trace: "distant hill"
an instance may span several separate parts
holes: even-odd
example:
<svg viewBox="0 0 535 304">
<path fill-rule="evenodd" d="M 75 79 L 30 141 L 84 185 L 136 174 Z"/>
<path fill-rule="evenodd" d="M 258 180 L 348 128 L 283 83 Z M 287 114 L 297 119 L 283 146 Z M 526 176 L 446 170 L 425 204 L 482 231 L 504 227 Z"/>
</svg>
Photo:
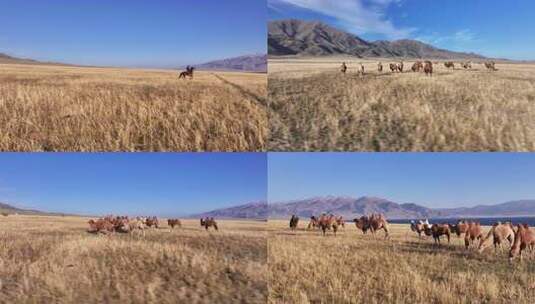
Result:
<svg viewBox="0 0 535 304">
<path fill-rule="evenodd" d="M 332 213 L 338 215 L 342 215 L 346 218 L 352 218 L 367 214 L 376 213 L 383 213 L 389 218 L 404 218 L 438 217 L 446 215 L 440 212 L 421 206 L 414 204 L 399 204 L 385 199 L 367 196 L 358 198 L 346 197 L 329 196 L 327 197 L 318 197 L 294 201 L 269 204 L 270 218 L 286 218 L 294 214 L 304 217 L 308 217 L 324 213 Z"/>
<path fill-rule="evenodd" d="M 477 217 L 484 217 L 507 216 L 535 216 L 535 200 L 519 200 L 515 201 L 511 201 L 495 205 L 479 205 L 474 207 L 466 208 L 436 209 L 448 214 L 451 217 L 470 217 L 468 216 Z"/>
<path fill-rule="evenodd" d="M 0 63 L 15 64 L 37 64 L 40 62 L 33 60 L 29 59 L 25 59 L 14 57 L 1 53 L 0 54 Z"/>
<path fill-rule="evenodd" d="M 268 213 L 268 207 L 267 202 L 261 202 L 254 202 L 246 204 L 228 208 L 224 208 L 211 211 L 199 214 L 191 215 L 190 218 L 212 217 L 216 218 L 239 219 L 267 219 Z"/>
<path fill-rule="evenodd" d="M 312 22 L 292 19 L 273 21 L 269 22 L 268 29 L 268 55 L 273 56 L 298 55 L 318 56 L 339 55 L 348 55 L 360 57 L 372 57 L 391 58 L 395 57 L 406 58 L 456 59 L 482 59 L 486 57 L 473 53 L 455 52 L 437 48 L 419 41 L 406 39 L 402 40 L 369 42 L 354 35 L 320 22 Z"/>
<path fill-rule="evenodd" d="M 380 198 L 372 197 L 364 197 L 356 198 L 346 197 L 328 196 L 285 202 L 270 204 L 269 209 L 270 218 L 287 218 L 293 214 L 296 214 L 302 217 L 307 217 L 324 213 L 331 213 L 350 218 L 358 217 L 365 214 L 378 213 L 382 213 L 391 219 L 437 218 L 464 217 L 490 217 L 513 216 L 535 216 L 535 200 L 529 200 L 513 201 L 495 205 L 488 205 L 462 208 L 436 209 L 429 208 L 411 203 L 405 203 L 401 204 Z"/>
<path fill-rule="evenodd" d="M 233 71 L 237 71 L 256 72 L 263 73 L 267 72 L 267 55 L 245 55 L 247 56 L 242 56 L 231 58 L 214 61 L 198 65 L 196 65 L 196 68 L 202 70 L 212 70 Z"/>
<path fill-rule="evenodd" d="M 13 206 L 5 203 L 0 203 L 0 213 L 14 214 L 33 215 L 55 215 L 57 216 L 62 215 L 66 215 L 68 214 L 56 213 L 44 212 L 36 210 L 28 209 L 24 209 L 16 207 Z"/>
</svg>

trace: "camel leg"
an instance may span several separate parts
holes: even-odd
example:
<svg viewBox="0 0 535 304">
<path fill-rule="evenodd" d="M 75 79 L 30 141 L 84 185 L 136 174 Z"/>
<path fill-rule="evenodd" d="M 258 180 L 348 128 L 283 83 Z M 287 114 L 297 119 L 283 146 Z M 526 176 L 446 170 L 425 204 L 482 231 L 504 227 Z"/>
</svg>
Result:
<svg viewBox="0 0 535 304">
<path fill-rule="evenodd" d="M 448 245 L 449 243 L 450 245 L 450 234 L 447 234 Z"/>
</svg>

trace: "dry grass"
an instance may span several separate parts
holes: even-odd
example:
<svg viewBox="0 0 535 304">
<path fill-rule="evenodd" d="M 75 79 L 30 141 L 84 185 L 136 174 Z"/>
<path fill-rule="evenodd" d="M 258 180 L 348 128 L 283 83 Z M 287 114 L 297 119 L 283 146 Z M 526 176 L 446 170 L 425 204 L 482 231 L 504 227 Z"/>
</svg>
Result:
<svg viewBox="0 0 535 304">
<path fill-rule="evenodd" d="M 267 93 L 266 76 L 261 74 L 197 72 L 193 81 L 178 81 L 177 71 L 68 67 L 56 66 L 0 64 L 0 151 L 255 151 L 264 150 L 268 131 L 265 98 Z"/>
<path fill-rule="evenodd" d="M 474 70 L 447 70 L 442 63 L 435 65 L 434 77 L 427 77 L 420 73 L 391 74 L 387 65 L 388 61 L 383 61 L 384 69 L 382 74 L 377 73 L 376 61 L 362 61 L 368 74 L 363 77 L 356 76 L 357 60 L 345 58 L 320 58 L 316 59 L 269 59 L 269 118 L 270 127 L 269 150 L 282 151 L 438 151 L 535 151 L 535 69 L 535 65 L 497 63 L 497 72 L 487 72 L 481 64 L 474 64 Z M 349 73 L 345 76 L 338 72 L 341 61 L 349 62 Z M 405 62 L 405 70 L 410 70 L 411 62 Z"/>
<path fill-rule="evenodd" d="M 184 228 L 172 231 L 166 227 L 149 231 L 144 235 L 128 235 L 96 236 L 85 232 L 87 219 L 72 217 L 42 217 L 17 215 L 0 219 L 0 303 L 218 303 L 263 303 L 267 301 L 266 222 L 220 221 L 220 232 L 203 231 L 196 220 L 183 222 Z"/>
<path fill-rule="evenodd" d="M 535 255 L 530 260 L 519 263 L 509 264 L 505 250 L 496 254 L 491 250 L 478 255 L 473 249 L 466 251 L 462 245 L 462 240 L 454 236 L 450 245 L 435 246 L 431 239 L 419 240 L 415 233 L 411 232 L 408 225 L 390 225 L 393 231 L 391 240 L 384 240 L 382 230 L 375 241 L 371 235 L 364 235 L 352 225 L 348 225 L 336 238 L 331 235 L 323 238 L 318 231 L 307 231 L 300 229 L 296 233 L 290 232 L 286 221 L 270 221 L 268 245 L 269 289 L 269 303 L 532 303 L 535 296 Z M 299 227 L 304 228 L 306 223 L 301 222 Z"/>
</svg>

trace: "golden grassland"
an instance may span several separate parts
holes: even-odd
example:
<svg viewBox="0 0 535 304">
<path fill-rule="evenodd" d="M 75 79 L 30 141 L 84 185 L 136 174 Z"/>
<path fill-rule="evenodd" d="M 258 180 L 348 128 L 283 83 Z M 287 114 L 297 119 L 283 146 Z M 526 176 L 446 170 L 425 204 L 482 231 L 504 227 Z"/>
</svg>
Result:
<svg viewBox="0 0 535 304">
<path fill-rule="evenodd" d="M 377 60 L 326 57 L 328 58 L 299 58 L 269 59 L 268 89 L 270 136 L 268 146 L 270 150 L 345 151 L 535 151 L 535 68 L 535 64 L 496 63 L 498 71 L 490 72 L 481 64 L 474 62 L 472 71 L 461 69 L 458 63 L 456 70 L 449 70 L 440 62 L 434 65 L 434 73 L 432 77 L 410 71 L 413 61 L 405 61 L 405 73 L 391 73 L 388 64 L 395 61 L 383 59 L 383 73 L 377 72 Z M 348 75 L 341 75 L 339 67 L 344 60 L 349 66 Z M 366 75 L 362 78 L 356 74 L 361 61 L 365 68 Z"/>
<path fill-rule="evenodd" d="M 193 80 L 179 81 L 177 71 L 32 65 L 0 64 L 0 151 L 258 151 L 265 150 L 268 128 L 266 108 L 267 80 L 265 74 L 219 72 L 196 72 Z"/>
<path fill-rule="evenodd" d="M 242 221 L 219 221 L 220 231 L 205 231 L 196 220 L 184 220 L 182 228 L 169 229 L 165 221 L 160 229 L 147 230 L 145 235 L 118 234 L 107 236 L 86 233 L 88 219 L 75 217 L 56 217 L 12 215 L 0 218 L 0 303 L 267 303 L 267 241 L 266 222 Z"/>
<path fill-rule="evenodd" d="M 535 296 L 535 256 L 521 262 L 509 263 L 505 249 L 496 253 L 492 248 L 480 254 L 473 248 L 465 251 L 462 238 L 454 236 L 450 245 L 445 242 L 438 246 L 433 244 L 432 238 L 419 240 L 416 234 L 410 231 L 409 225 L 391 225 L 391 239 L 386 241 L 382 230 L 378 232 L 376 240 L 370 234 L 364 235 L 349 223 L 335 238 L 331 233 L 324 237 L 317 231 L 305 231 L 306 222 L 299 222 L 299 230 L 293 233 L 289 230 L 287 221 L 269 220 L 268 231 L 269 303 L 532 303 Z M 485 234 L 491 227 L 484 227 Z"/>
</svg>

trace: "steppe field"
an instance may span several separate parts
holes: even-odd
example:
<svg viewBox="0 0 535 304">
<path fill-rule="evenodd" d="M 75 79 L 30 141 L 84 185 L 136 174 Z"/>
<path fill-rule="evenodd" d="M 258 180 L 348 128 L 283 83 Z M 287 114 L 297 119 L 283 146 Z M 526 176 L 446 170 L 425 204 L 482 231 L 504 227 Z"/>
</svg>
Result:
<svg viewBox="0 0 535 304">
<path fill-rule="evenodd" d="M 178 80 L 178 71 L 79 67 L 48 65 L 34 65 L 0 64 L 0 151 L 256 151 L 265 150 L 268 131 L 266 107 L 267 81 L 265 74 L 218 72 L 196 72 L 193 80 Z"/>
<path fill-rule="evenodd" d="M 148 230 L 145 235 L 118 234 L 106 236 L 86 233 L 88 218 L 70 217 L 56 217 L 12 215 L 0 218 L 0 303 L 266 303 L 268 290 L 266 278 L 267 268 L 267 241 L 266 222 L 242 221 L 219 221 L 220 232 L 202 230 L 197 220 L 184 220 L 182 228 L 168 229 L 166 222 L 158 229 Z"/>
<path fill-rule="evenodd" d="M 364 235 L 354 225 L 348 224 L 335 238 L 330 231 L 329 236 L 322 236 L 319 231 L 305 231 L 307 222 L 300 221 L 298 230 L 294 232 L 289 230 L 287 221 L 269 221 L 268 257 L 269 273 L 269 303 L 532 303 L 535 296 L 535 255 L 521 262 L 509 263 L 506 250 L 496 253 L 492 248 L 480 254 L 473 248 L 465 251 L 462 238 L 454 236 L 450 245 L 445 241 L 440 245 L 434 245 L 432 238 L 419 240 L 416 234 L 410 230 L 409 225 L 391 225 L 391 240 L 385 240 L 383 230 L 379 231 L 375 240 L 371 234 Z M 484 227 L 485 234 L 491 227 Z"/>
<path fill-rule="evenodd" d="M 435 64 L 433 77 L 426 77 L 423 72 L 415 73 L 410 70 L 414 61 L 404 61 L 404 73 L 390 73 L 389 64 L 400 61 L 391 59 L 376 59 L 370 60 L 342 57 L 326 57 L 322 58 L 270 58 L 268 87 L 270 136 L 268 145 L 270 150 L 341 151 L 535 151 L 535 64 L 496 62 L 497 71 L 489 71 L 483 65 L 474 61 L 472 70 L 463 70 L 457 60 L 455 70 L 448 70 L 440 60 Z M 360 62 L 365 66 L 365 75 L 361 77 L 356 74 Z M 343 61 L 349 66 L 345 76 L 339 71 Z M 382 74 L 377 71 L 377 61 L 383 62 Z"/>
</svg>

